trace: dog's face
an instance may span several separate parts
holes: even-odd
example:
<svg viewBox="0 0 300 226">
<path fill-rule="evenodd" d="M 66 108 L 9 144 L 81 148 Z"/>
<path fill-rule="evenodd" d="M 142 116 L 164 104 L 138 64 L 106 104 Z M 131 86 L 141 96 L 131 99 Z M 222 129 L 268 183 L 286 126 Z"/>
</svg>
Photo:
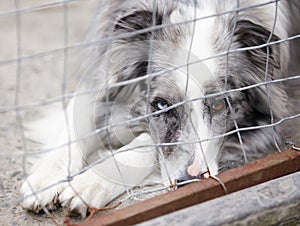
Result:
<svg viewBox="0 0 300 226">
<path fill-rule="evenodd" d="M 96 127 L 100 128 L 108 124 L 119 125 L 112 128 L 110 132 L 99 133 L 102 144 L 117 149 L 127 144 L 140 134 L 146 132 L 150 134 L 157 150 L 157 158 L 162 162 L 161 169 L 166 168 L 169 174 L 162 170 L 163 178 L 166 179 L 168 174 L 173 178 L 181 180 L 196 177 L 210 169 L 210 173 L 214 174 L 218 173 L 218 159 L 228 162 L 243 162 L 247 159 L 246 154 L 258 155 L 271 148 L 272 135 L 269 130 L 239 131 L 240 128 L 270 124 L 270 115 L 268 91 L 279 100 L 273 103 L 273 118 L 280 118 L 286 110 L 285 94 L 278 86 L 261 86 L 251 90 L 241 88 L 265 81 L 266 61 L 268 57 L 268 77 L 278 77 L 282 68 L 279 57 L 280 50 L 278 46 L 231 53 L 229 57 L 225 54 L 210 59 L 210 57 L 228 50 L 261 45 L 270 40 L 279 39 L 262 26 L 246 19 L 234 18 L 234 14 L 227 16 L 211 17 L 192 23 L 176 24 L 187 20 L 214 14 L 218 10 L 203 9 L 179 3 L 175 4 L 169 2 L 158 7 L 154 17 L 151 5 L 136 3 L 135 7 L 115 13 L 116 19 L 112 33 L 121 37 L 114 40 L 102 49 L 100 68 L 110 67 L 106 73 L 106 84 L 122 84 L 113 86 L 98 96 L 96 114 Z M 161 28 L 147 31 L 153 23 Z M 259 137 L 263 140 L 260 144 L 255 141 Z M 139 32 L 144 28 L 146 32 Z M 109 60 L 102 60 L 108 56 Z"/>
</svg>

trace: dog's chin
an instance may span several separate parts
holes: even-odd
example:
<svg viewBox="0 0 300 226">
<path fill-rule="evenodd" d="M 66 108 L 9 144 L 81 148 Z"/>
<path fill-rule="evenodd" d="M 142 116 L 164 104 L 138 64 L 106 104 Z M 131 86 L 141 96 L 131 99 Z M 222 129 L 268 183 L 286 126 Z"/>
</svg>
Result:
<svg viewBox="0 0 300 226">
<path fill-rule="evenodd" d="M 222 144 L 223 139 L 215 139 L 205 142 L 190 142 L 193 144 L 187 145 L 177 146 L 170 155 L 163 158 L 159 158 L 160 167 L 161 173 L 162 183 L 167 186 L 174 183 L 187 184 L 192 181 L 199 180 L 209 177 L 211 175 L 218 175 L 218 165 L 219 151 Z"/>
</svg>

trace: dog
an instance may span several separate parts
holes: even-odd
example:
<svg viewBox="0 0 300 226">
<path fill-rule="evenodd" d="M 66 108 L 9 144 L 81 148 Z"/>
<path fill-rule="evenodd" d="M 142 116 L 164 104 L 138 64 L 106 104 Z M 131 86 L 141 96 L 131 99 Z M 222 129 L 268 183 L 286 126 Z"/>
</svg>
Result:
<svg viewBox="0 0 300 226">
<path fill-rule="evenodd" d="M 299 31 L 297 27 L 299 2 L 285 0 L 270 2 L 263 0 L 159 0 L 106 0 L 99 2 L 99 9 L 86 38 L 88 45 L 84 47 L 80 74 L 81 78 L 73 98 L 69 101 L 68 106 L 53 113 L 48 112 L 46 118 L 35 125 L 38 132 L 33 138 L 44 143 L 44 148 L 51 150 L 32 166 L 29 177 L 24 181 L 21 191 L 24 197 L 23 206 L 27 209 L 38 212 L 43 208 L 55 210 L 58 204 L 69 208 L 85 217 L 89 207 L 101 208 L 118 196 L 138 185 L 156 182 L 168 185 L 192 179 L 200 179 L 240 165 L 246 162 L 269 154 L 280 148 L 286 132 L 281 124 L 275 126 L 275 122 L 291 114 L 292 108 L 289 104 L 289 98 L 282 84 L 256 85 L 289 76 L 290 53 L 289 42 L 279 42 Z"/>
</svg>

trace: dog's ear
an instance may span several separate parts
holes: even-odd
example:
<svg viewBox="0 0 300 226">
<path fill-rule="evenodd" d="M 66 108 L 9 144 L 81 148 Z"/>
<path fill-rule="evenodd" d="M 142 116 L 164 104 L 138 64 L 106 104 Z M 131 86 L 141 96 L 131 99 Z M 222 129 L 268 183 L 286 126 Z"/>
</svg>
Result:
<svg viewBox="0 0 300 226">
<path fill-rule="evenodd" d="M 154 16 L 152 12 L 145 10 L 141 10 L 139 11 L 135 11 L 132 13 L 123 17 L 118 20 L 117 21 L 114 28 L 116 32 L 116 30 L 124 30 L 128 32 L 138 30 L 144 29 L 153 26 L 158 25 L 162 23 L 162 17 L 157 14 L 157 12 Z M 155 15 L 155 21 L 152 20 Z"/>
<path fill-rule="evenodd" d="M 247 81 L 246 85 L 250 85 L 254 83 L 265 81 L 265 77 L 267 58 L 269 63 L 268 74 L 269 78 L 273 79 L 277 77 L 281 67 L 280 50 L 280 46 L 272 44 L 272 45 L 265 46 L 244 51 L 242 53 L 249 63 L 250 64 L 244 66 L 252 69 L 248 70 L 251 71 L 252 77 L 243 78 L 243 81 Z M 268 87 L 262 86 L 245 91 L 249 102 L 260 115 L 270 117 L 270 101 L 268 96 L 271 96 L 272 107 L 277 111 L 273 113 L 275 118 L 278 119 L 283 118 L 287 111 L 287 96 L 282 87 L 278 84 L 268 85 Z M 236 23 L 235 40 L 241 48 L 253 47 L 265 45 L 269 42 L 273 42 L 279 40 L 279 37 L 272 33 L 261 25 L 252 22 L 248 20 L 241 20 Z"/>
<path fill-rule="evenodd" d="M 140 11 L 135 11 L 119 19 L 115 22 L 114 31 L 116 33 L 128 33 L 156 26 L 162 24 L 162 17 L 160 14 L 151 12 L 146 10 L 138 10 Z M 145 31 L 132 36 L 131 38 L 143 40 L 147 40 L 151 34 L 151 31 Z"/>
<path fill-rule="evenodd" d="M 120 82 L 140 77 L 146 75 L 148 71 L 149 59 L 149 40 L 156 37 L 152 37 L 152 30 L 156 36 L 162 29 L 146 29 L 162 24 L 163 16 L 157 12 L 153 12 L 145 9 L 136 10 L 134 7 L 129 9 L 124 12 L 120 12 L 120 16 L 115 19 L 113 33 L 121 36 L 114 43 L 113 47 L 111 50 L 112 55 L 115 60 L 115 65 L 118 65 L 113 73 L 116 78 L 115 82 Z M 126 89 L 134 90 L 137 85 L 139 85 L 141 90 L 146 89 L 145 81 L 141 81 L 141 82 L 133 84 L 129 86 L 127 84 Z M 112 99 L 119 94 L 119 92 L 126 86 L 121 86 L 110 90 L 110 99 Z"/>
<path fill-rule="evenodd" d="M 238 44 L 240 48 L 243 48 L 259 46 L 266 44 L 269 42 L 273 42 L 279 40 L 277 36 L 262 26 L 254 23 L 248 20 L 239 20 L 236 25 L 235 36 L 236 40 L 235 40 Z M 266 66 L 267 58 L 269 58 L 269 66 L 275 69 L 280 69 L 281 65 L 280 64 L 280 50 L 279 45 L 275 45 L 271 44 L 273 45 L 266 46 L 259 48 L 248 50 L 244 52 L 249 61 L 256 67 L 263 71 L 265 71 Z"/>
<path fill-rule="evenodd" d="M 262 86 L 245 91 L 248 101 L 248 103 L 252 105 L 252 109 L 260 115 L 256 117 L 266 118 L 270 123 L 271 117 L 271 110 L 275 120 L 279 120 L 289 115 L 290 104 L 289 103 L 287 94 L 281 86 L 276 84 L 268 85 L 268 89 L 266 86 Z"/>
</svg>

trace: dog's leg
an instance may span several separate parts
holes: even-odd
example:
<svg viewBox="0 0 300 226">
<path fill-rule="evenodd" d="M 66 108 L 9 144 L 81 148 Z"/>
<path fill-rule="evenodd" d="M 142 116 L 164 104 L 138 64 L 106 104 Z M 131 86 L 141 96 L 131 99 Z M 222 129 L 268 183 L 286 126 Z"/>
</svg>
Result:
<svg viewBox="0 0 300 226">
<path fill-rule="evenodd" d="M 43 120 L 37 128 L 38 132 L 44 134 L 38 134 L 37 136 L 44 136 L 44 140 L 46 140 L 45 149 L 57 146 L 61 146 L 61 147 L 50 151 L 44 155 L 41 159 L 36 162 L 31 170 L 31 174 L 25 181 L 21 189 L 21 192 L 24 196 L 23 206 L 28 209 L 33 211 L 38 212 L 44 207 L 51 209 L 55 209 L 58 200 L 58 196 L 62 191 L 66 187 L 67 183 L 61 183 L 67 179 L 68 175 L 78 171 L 82 168 L 83 162 L 83 158 L 85 155 L 75 142 L 68 145 L 69 140 L 75 140 L 75 136 L 71 127 L 73 126 L 73 101 L 71 101 L 66 110 L 69 123 L 69 130 L 67 127 L 65 114 L 63 110 L 61 110 L 54 115 L 48 115 L 51 116 Z M 54 125 L 55 127 L 55 131 L 49 132 Z M 51 139 L 48 137 L 52 135 Z"/>
<path fill-rule="evenodd" d="M 99 208 L 104 206 L 125 191 L 134 187 L 141 183 L 155 169 L 156 155 L 155 148 L 151 147 L 148 147 L 133 149 L 135 147 L 147 145 L 151 146 L 153 142 L 149 134 L 143 133 L 134 139 L 132 142 L 118 150 L 117 154 L 107 159 L 103 162 L 89 169 L 82 174 L 75 177 L 71 184 L 71 186 L 67 187 L 59 197 L 59 199 L 63 206 L 69 207 L 71 211 L 75 211 L 79 213 L 85 218 L 89 206 L 90 207 Z"/>
</svg>

